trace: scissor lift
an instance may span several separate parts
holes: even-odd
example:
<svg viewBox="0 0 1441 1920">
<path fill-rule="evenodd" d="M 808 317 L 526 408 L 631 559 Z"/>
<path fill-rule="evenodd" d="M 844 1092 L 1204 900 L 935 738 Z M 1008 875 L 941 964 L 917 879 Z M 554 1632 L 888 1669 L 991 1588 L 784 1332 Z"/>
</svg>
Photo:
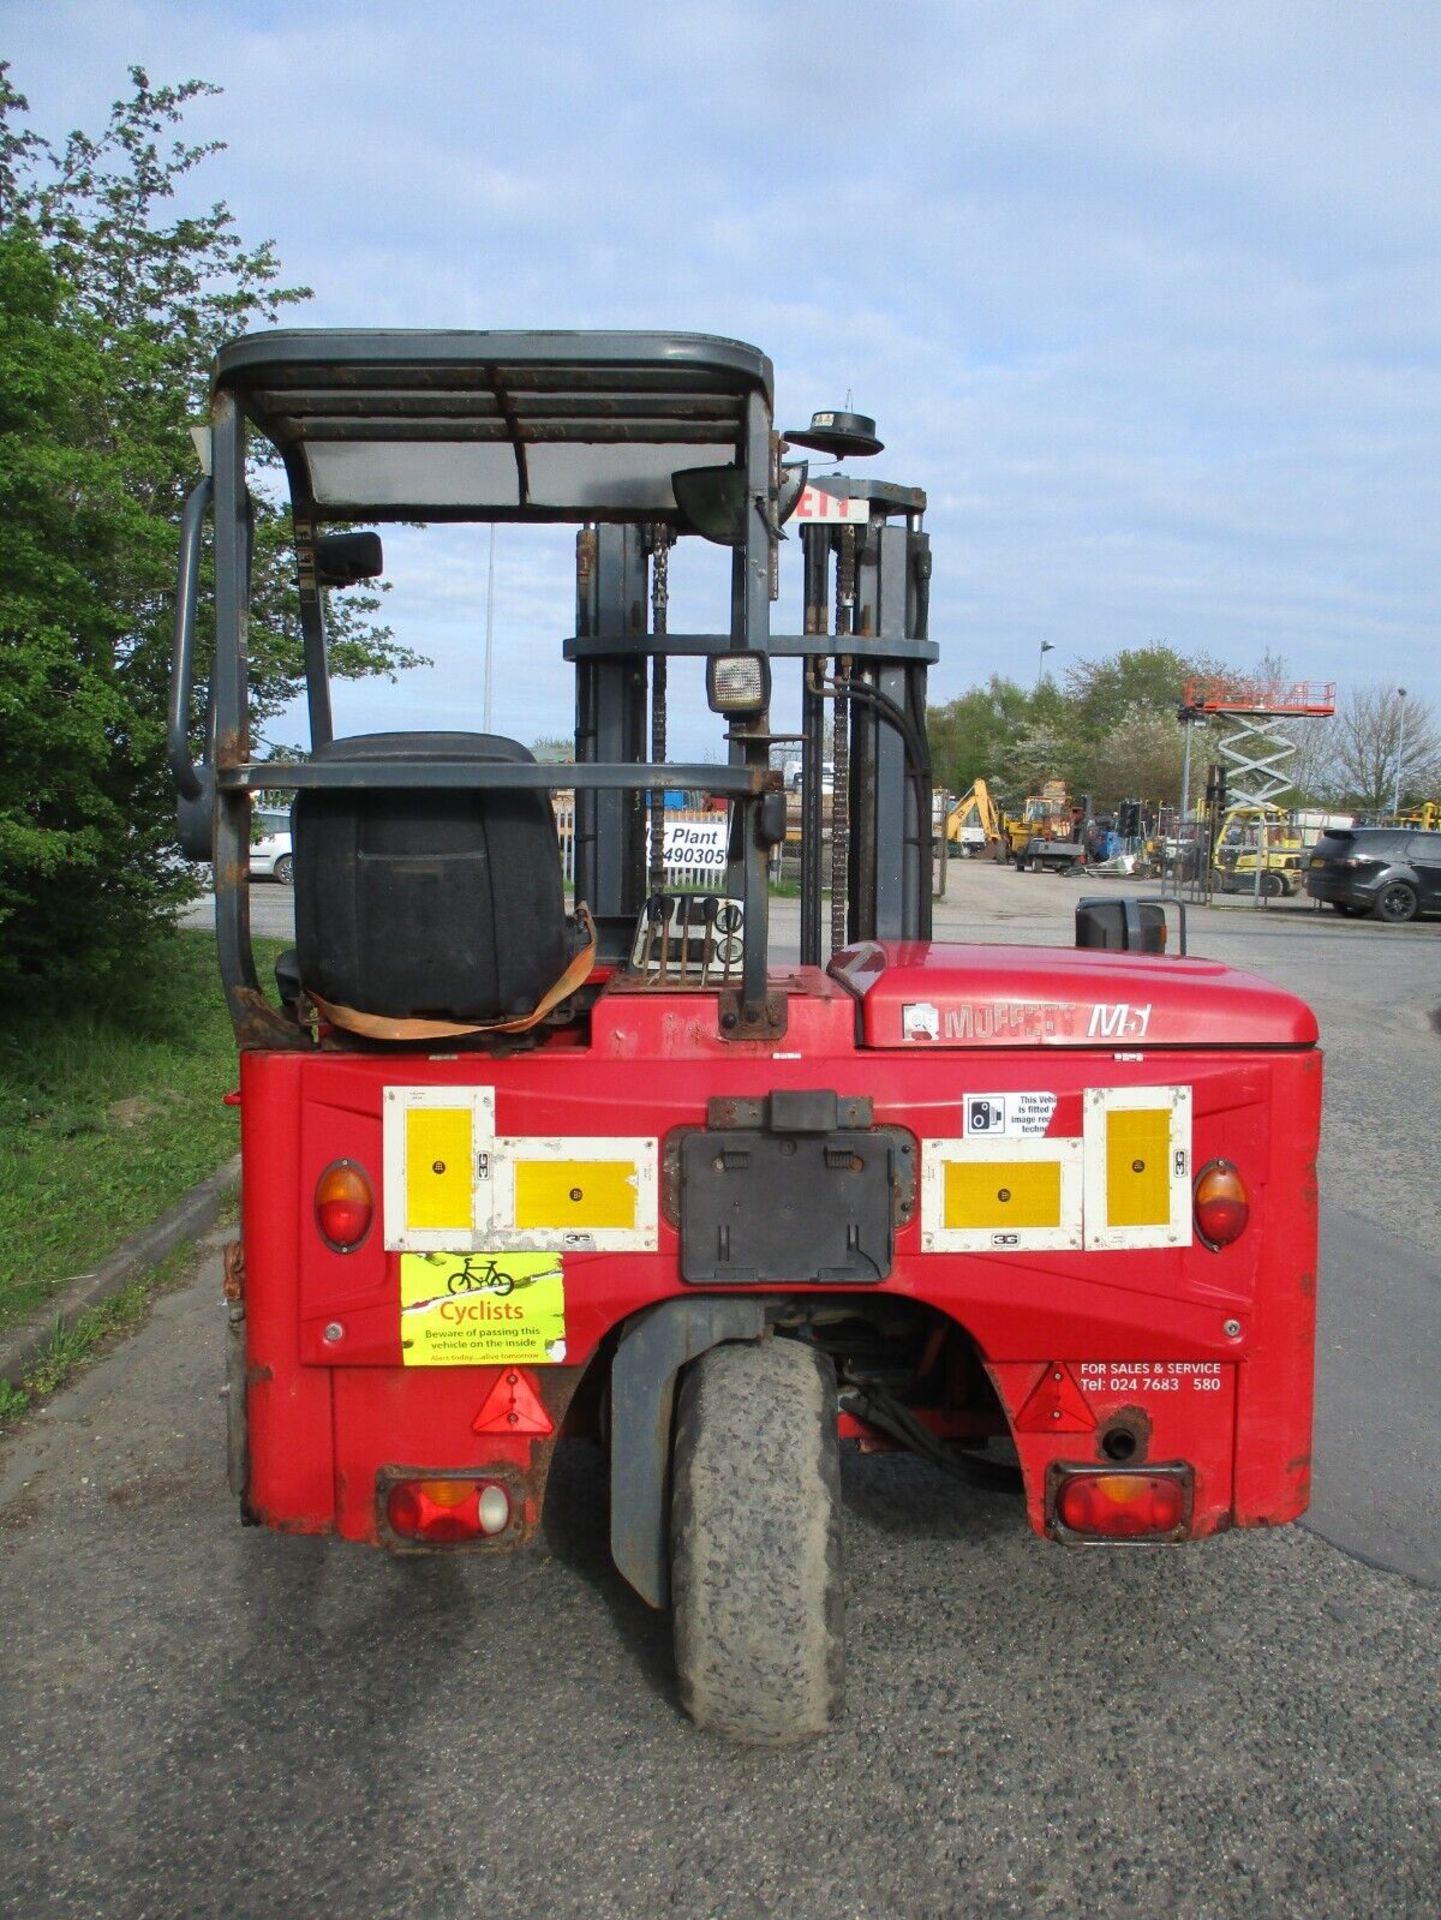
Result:
<svg viewBox="0 0 1441 1920">
<path fill-rule="evenodd" d="M 1335 710 L 1335 683 L 1194 679 L 1187 683 L 1183 698 L 1185 708 L 1197 716 L 1216 716 L 1232 724 L 1232 731 L 1221 737 L 1216 750 L 1228 768 L 1228 786 L 1231 798 L 1260 806 L 1274 801 L 1291 786 L 1289 764 L 1297 749 L 1283 723 L 1299 718 L 1331 717 Z"/>
</svg>

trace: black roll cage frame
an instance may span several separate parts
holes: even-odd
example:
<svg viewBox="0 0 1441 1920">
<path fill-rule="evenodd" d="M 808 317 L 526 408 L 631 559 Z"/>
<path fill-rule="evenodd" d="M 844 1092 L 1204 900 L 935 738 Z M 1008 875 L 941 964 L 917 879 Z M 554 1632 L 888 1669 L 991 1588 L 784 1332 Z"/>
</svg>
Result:
<svg viewBox="0 0 1441 1920">
<path fill-rule="evenodd" d="M 220 973 L 241 1047 L 306 1047 L 311 1037 L 264 998 L 250 941 L 248 874 L 253 792 L 326 788 L 576 789 L 576 894 L 595 910 L 603 960 L 622 960 L 644 889 L 642 797 L 668 787 L 701 788 L 732 803 L 727 889 L 745 909 L 740 983 L 720 1015 L 729 1039 L 770 1037 L 785 1029 L 784 998 L 768 990 L 768 861 L 784 806 L 767 711 L 729 718 L 727 766 L 645 758 L 646 663 L 662 657 L 747 652 L 803 659 L 802 963 L 821 962 L 823 703 L 845 704 L 846 793 L 836 815 L 850 877 L 847 938 L 929 936 L 931 812 L 923 772 L 929 562 L 922 492 L 834 476 L 817 483 L 834 498 L 866 501 L 866 526 L 805 525 L 805 633 L 772 634 L 783 442 L 773 428 L 773 369 L 757 348 L 711 336 L 649 333 L 482 333 L 282 330 L 239 338 L 219 354 L 211 394 L 209 471 L 187 498 L 182 518 L 167 748 L 188 849 L 213 853 Z M 245 466 L 248 425 L 280 450 L 291 491 L 311 746 L 333 741 L 326 631 L 315 543 L 326 521 L 577 522 L 577 631 L 563 646 L 576 671 L 576 763 L 567 765 L 428 760 L 261 762 L 251 756 L 246 644 L 253 517 Z M 740 538 L 733 543 L 729 631 L 679 635 L 645 631 L 648 542 L 656 527 L 695 533 L 675 499 L 665 462 L 696 459 L 742 486 Z M 214 523 L 215 649 L 199 766 L 192 757 L 192 703 L 201 551 L 206 517 Z M 356 484 L 355 451 L 374 462 L 377 485 Z M 832 562 L 836 584 L 834 634 L 826 600 Z M 484 499 L 466 465 L 485 463 Z M 607 480 L 607 450 L 621 478 Z"/>
</svg>

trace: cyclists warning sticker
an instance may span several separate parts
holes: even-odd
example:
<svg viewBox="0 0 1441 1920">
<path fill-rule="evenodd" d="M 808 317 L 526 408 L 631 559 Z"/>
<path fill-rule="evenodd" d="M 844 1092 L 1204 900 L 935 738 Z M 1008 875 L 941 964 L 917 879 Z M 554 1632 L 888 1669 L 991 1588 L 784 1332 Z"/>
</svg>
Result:
<svg viewBox="0 0 1441 1920">
<path fill-rule="evenodd" d="M 403 1362 L 407 1367 L 518 1363 L 535 1365 L 563 1363 L 566 1356 L 563 1256 L 550 1252 L 433 1253 L 401 1255 L 401 1338 Z"/>
</svg>

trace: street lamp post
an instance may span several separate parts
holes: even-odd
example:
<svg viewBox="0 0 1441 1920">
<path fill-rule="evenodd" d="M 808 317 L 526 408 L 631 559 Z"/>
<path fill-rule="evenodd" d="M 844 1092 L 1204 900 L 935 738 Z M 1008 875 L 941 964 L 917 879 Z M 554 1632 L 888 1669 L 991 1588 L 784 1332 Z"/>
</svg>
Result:
<svg viewBox="0 0 1441 1920">
<path fill-rule="evenodd" d="M 1405 700 L 1407 691 L 1403 686 L 1397 689 L 1398 707 L 1398 736 L 1395 778 L 1393 790 L 1393 819 L 1399 817 L 1399 813 L 1404 759 L 1405 731 Z"/>
<path fill-rule="evenodd" d="M 1040 645 L 1036 686 L 1038 690 L 1045 675 L 1044 658 L 1047 652 L 1055 650 L 1054 643 L 1042 641 Z"/>
</svg>

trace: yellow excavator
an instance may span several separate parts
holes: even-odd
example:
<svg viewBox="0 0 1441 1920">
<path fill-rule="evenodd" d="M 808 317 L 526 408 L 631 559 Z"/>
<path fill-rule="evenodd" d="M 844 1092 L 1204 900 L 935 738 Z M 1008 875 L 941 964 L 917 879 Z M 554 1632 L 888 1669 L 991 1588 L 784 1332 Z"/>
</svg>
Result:
<svg viewBox="0 0 1441 1920">
<path fill-rule="evenodd" d="M 944 828 L 948 855 L 970 857 L 988 853 L 1004 858 L 1006 846 L 1005 818 L 994 802 L 985 779 L 979 777 L 947 814 Z"/>
</svg>

